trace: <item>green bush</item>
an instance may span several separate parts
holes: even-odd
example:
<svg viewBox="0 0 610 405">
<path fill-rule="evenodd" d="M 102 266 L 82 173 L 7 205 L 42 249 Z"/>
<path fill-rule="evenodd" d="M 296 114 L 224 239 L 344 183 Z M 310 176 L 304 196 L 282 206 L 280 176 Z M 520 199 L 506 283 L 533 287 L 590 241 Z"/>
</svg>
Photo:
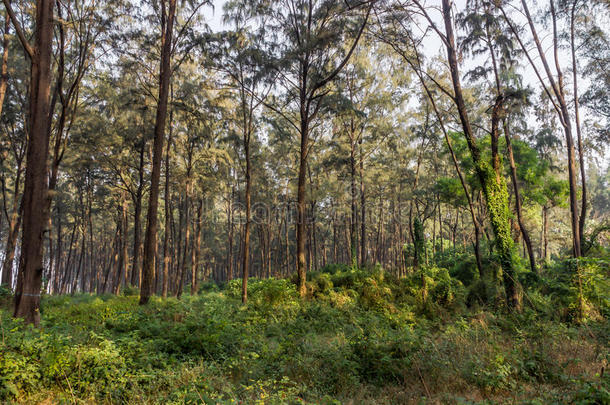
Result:
<svg viewBox="0 0 610 405">
<path fill-rule="evenodd" d="M 332 264 L 328 264 L 320 269 L 319 272 L 323 273 L 332 274 L 349 271 L 351 267 L 349 265 L 341 263 L 334 263 Z"/>
<path fill-rule="evenodd" d="M 605 267 L 600 258 L 580 262 L 581 287 L 589 310 L 586 324 L 567 322 L 577 291 L 574 282 L 576 273 L 566 263 L 556 264 L 527 287 L 523 314 L 511 314 L 490 306 L 497 294 L 492 280 L 476 280 L 467 288 L 444 267 L 424 266 L 403 279 L 377 268 L 366 269 L 338 268 L 333 271 L 309 273 L 307 283 L 312 295 L 300 300 L 291 280 L 249 280 L 249 305 L 241 305 L 241 280 L 231 280 L 219 291 L 211 284 L 204 286 L 200 295 L 185 294 L 181 299 L 153 297 L 147 306 L 138 306 L 138 296 L 95 296 L 87 294 L 42 298 L 42 327 L 36 330 L 12 319 L 7 311 L 0 309 L 0 401 L 85 403 L 410 403 L 425 397 L 432 402 L 457 403 L 464 397 L 486 398 L 493 402 L 526 400 L 541 403 L 606 403 L 608 396 L 608 379 L 600 375 L 601 367 L 606 367 L 610 328 L 606 320 Z"/>
<path fill-rule="evenodd" d="M 212 281 L 207 281 L 202 283 L 201 283 L 199 287 L 198 293 L 201 294 L 209 292 L 216 292 L 220 291 L 220 288 L 216 282 Z"/>
</svg>

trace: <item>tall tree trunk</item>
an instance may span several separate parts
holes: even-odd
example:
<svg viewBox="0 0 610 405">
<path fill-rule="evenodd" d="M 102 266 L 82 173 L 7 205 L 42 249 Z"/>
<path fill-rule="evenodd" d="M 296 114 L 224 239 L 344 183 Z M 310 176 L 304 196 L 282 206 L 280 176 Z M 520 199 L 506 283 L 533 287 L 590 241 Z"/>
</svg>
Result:
<svg viewBox="0 0 610 405">
<path fill-rule="evenodd" d="M 192 280 L 191 289 L 191 295 L 195 295 L 198 290 L 198 271 L 200 254 L 201 244 L 201 225 L 203 210 L 203 199 L 200 198 L 197 205 L 197 210 L 195 228 L 195 233 L 193 242 L 193 246 L 191 254 L 191 276 Z"/>
<path fill-rule="evenodd" d="M 514 158 L 508 120 L 503 111 L 503 102 L 504 98 L 497 60 L 495 51 L 493 47 L 493 39 L 490 33 L 489 24 L 485 25 L 487 40 L 487 45 L 491 58 L 496 87 L 496 102 L 493 109 L 492 116 L 492 157 L 495 171 L 498 178 L 502 176 L 498 151 L 499 130 L 498 128 L 500 117 L 502 119 L 511 173 L 511 178 L 515 195 L 515 204 L 519 228 L 529 253 L 530 267 L 532 272 L 536 272 L 536 268 L 535 259 L 530 238 L 522 217 L 521 201 L 516 171 L 516 167 Z M 490 10 L 486 8 L 488 14 Z"/>
<path fill-rule="evenodd" d="M 23 203 L 23 223 L 20 264 L 16 291 L 14 317 L 24 318 L 26 323 L 39 324 L 40 318 L 39 312 L 43 265 L 43 239 L 46 223 L 45 214 L 41 208 L 45 206 L 47 194 L 46 174 L 49 145 L 50 108 L 51 61 L 53 34 L 53 0 L 36 0 L 36 10 L 34 43 L 33 48 L 26 40 L 18 20 L 12 11 L 9 0 L 3 0 L 20 39 L 31 60 L 30 93 L 28 120 L 28 128 L 29 138 L 28 142 Z"/>
<path fill-rule="evenodd" d="M 84 282 L 82 274 L 84 273 L 83 265 L 84 267 L 83 261 L 85 260 L 86 244 L 86 237 L 85 228 L 83 231 L 81 241 L 80 252 L 78 264 L 75 275 L 74 274 L 73 282 L 71 290 L 72 295 L 77 292 L 78 288 L 79 276 L 81 279 L 81 291 L 84 292 Z"/>
<path fill-rule="evenodd" d="M 227 217 L 228 235 L 227 258 L 227 272 L 226 276 L 227 281 L 233 280 L 233 233 L 234 229 L 233 220 L 233 202 L 235 190 L 235 186 L 232 185 L 230 196 L 227 205 Z"/>
<path fill-rule="evenodd" d="M 184 215 L 183 202 L 184 198 L 182 193 L 179 194 L 177 207 L 178 211 L 178 220 L 177 227 L 172 218 L 173 237 L 172 239 L 174 246 L 174 255 L 176 258 L 174 268 L 174 295 L 178 296 L 178 287 L 181 283 L 181 275 L 180 271 L 182 268 L 182 260 L 184 256 L 182 253 L 183 243 L 182 232 L 184 228 Z"/>
<path fill-rule="evenodd" d="M 182 257 L 180 266 L 179 270 L 180 276 L 179 284 L 176 295 L 179 299 L 183 292 L 184 281 L 186 276 L 187 258 L 190 241 L 190 183 L 189 174 L 187 174 L 187 179 L 186 190 L 183 202 L 184 220 L 184 228 L 185 232 L 184 243 L 184 247 L 182 251 Z"/>
<path fill-rule="evenodd" d="M 70 276 L 70 270 L 71 266 L 74 243 L 76 234 L 76 231 L 78 227 L 78 223 L 75 219 L 75 223 L 73 225 L 70 240 L 68 251 L 68 255 L 66 261 L 65 268 L 63 274 L 64 274 L 60 290 L 61 295 L 67 293 L 67 288 Z"/>
<path fill-rule="evenodd" d="M 581 211 L 579 221 L 579 234 L 582 240 L 584 233 L 584 229 L 587 211 L 587 187 L 585 173 L 585 169 L 584 152 L 582 138 L 580 119 L 579 104 L 578 79 L 578 66 L 576 56 L 576 52 L 575 23 L 576 23 L 575 18 L 576 7 L 579 0 L 573 0 L 570 19 L 570 44 L 572 63 L 573 85 L 573 95 L 575 122 L 576 128 L 580 168 L 581 186 Z"/>
<path fill-rule="evenodd" d="M 531 272 L 537 272 L 536 265 L 531 239 L 523 221 L 521 196 L 518 183 L 517 174 L 512 145 L 508 122 L 504 119 L 504 131 L 508 153 L 511 172 L 511 178 L 515 195 L 515 205 L 520 231 L 523 237 L 523 240 L 527 249 L 530 265 Z"/>
<path fill-rule="evenodd" d="M 250 150 L 250 130 L 246 125 L 244 136 L 244 148 L 246 163 L 245 178 L 246 182 L 245 187 L 245 197 L 246 221 L 244 229 L 243 252 L 243 263 L 242 267 L 243 271 L 242 286 L 242 304 L 247 304 L 247 287 L 250 263 L 249 260 L 250 236 L 251 218 L 251 173 Z"/>
<path fill-rule="evenodd" d="M 309 142 L 309 112 L 306 104 L 304 90 L 301 95 L 301 109 L 300 113 L 301 117 L 300 124 L 300 148 L 297 192 L 297 208 L 296 239 L 297 245 L 296 257 L 297 261 L 298 291 L 301 297 L 304 297 L 306 293 L 306 264 L 305 249 L 306 205 L 306 174 L 307 158 Z"/>
<path fill-rule="evenodd" d="M 366 201 L 365 193 L 364 174 L 364 170 L 363 166 L 364 156 L 362 146 L 362 135 L 359 140 L 359 150 L 360 154 L 359 171 L 360 188 L 361 220 L 360 224 L 361 228 L 360 236 L 361 234 L 360 245 L 360 261 L 361 267 L 365 265 L 367 261 L 366 234 Z"/>
<path fill-rule="evenodd" d="M 547 206 L 543 206 L 542 212 L 543 214 L 543 218 L 542 241 L 542 246 L 543 252 L 542 257 L 545 264 L 548 260 L 548 236 L 547 238 L 548 232 L 548 213 L 549 209 Z"/>
<path fill-rule="evenodd" d="M 478 177 L 484 192 L 491 221 L 495 236 L 495 242 L 499 255 L 502 268 L 508 306 L 516 310 L 520 310 L 521 305 L 512 258 L 514 241 L 511 236 L 509 223 L 510 213 L 508 205 L 508 195 L 505 182 L 502 177 L 498 178 L 496 174 L 484 162 L 472 131 L 461 87 L 451 13 L 451 0 L 442 0 L 443 17 L 446 34 L 446 45 L 454 92 L 454 100 L 475 168 Z"/>
<path fill-rule="evenodd" d="M 55 260 L 55 272 L 53 276 L 53 291 L 54 293 L 58 292 L 59 288 L 59 278 L 61 262 L 62 252 L 62 240 L 63 236 L 62 231 L 61 208 L 60 204 L 56 205 L 57 211 L 57 234 L 56 251 L 55 258 L 50 258 Z"/>
<path fill-rule="evenodd" d="M 350 145 L 350 187 L 351 209 L 350 234 L 350 253 L 351 265 L 353 268 L 357 267 L 358 256 L 357 237 L 357 200 L 356 177 L 356 156 L 355 158 L 356 151 L 354 124 L 352 118 L 351 122 Z"/>
<path fill-rule="evenodd" d="M 144 182 L 144 161 L 145 141 L 143 138 L 139 155 L 139 182 L 134 201 L 134 231 L 133 252 L 131 278 L 131 286 L 139 286 L 141 277 L 140 255 L 141 249 L 141 217 Z"/>
<path fill-rule="evenodd" d="M 8 226 L 7 239 L 2 270 L 2 280 L 0 284 L 10 287 L 12 284 L 14 260 L 15 252 L 22 216 L 20 212 L 21 211 L 20 207 L 16 207 L 10 217 Z"/>
<path fill-rule="evenodd" d="M 18 209 L 14 202 L 13 212 L 9 221 L 9 228 L 7 234 L 7 240 L 2 271 L 2 277 L 0 285 L 11 287 L 12 279 L 12 273 L 14 261 L 14 254 L 17 236 L 17 231 L 20 226 L 20 218 L 17 222 L 17 216 L 19 216 Z M 8 81 L 8 54 L 10 42 L 10 15 L 6 13 L 3 40 L 3 47 L 1 67 L 0 86 L 0 116 L 2 112 Z M 15 185 L 14 201 L 18 201 L 18 186 L 19 182 L 17 179 Z M 16 178 L 20 178 L 20 161 L 18 165 Z"/>
<path fill-rule="evenodd" d="M 127 273 L 128 254 L 127 249 L 127 241 L 128 217 L 127 213 L 128 209 L 128 201 L 126 192 L 124 190 L 121 194 L 121 201 L 119 213 L 119 221 L 120 223 L 118 249 L 119 259 L 117 265 L 116 281 L 114 285 L 113 293 L 117 295 L 120 293 L 121 286 L 126 283 Z"/>
<path fill-rule="evenodd" d="M 3 108 L 3 103 L 5 98 L 8 81 L 8 54 L 10 43 L 10 17 L 8 12 L 5 17 L 5 22 L 3 40 L 3 47 L 1 67 L 0 74 L 0 115 Z"/>
<path fill-rule="evenodd" d="M 154 284 L 155 264 L 157 245 L 157 216 L 161 163 L 163 152 L 163 146 L 171 72 L 171 62 L 173 27 L 176 8 L 176 0 L 168 0 L 169 8 L 167 16 L 165 12 L 165 1 L 162 1 L 163 14 L 162 19 L 162 46 L 160 70 L 159 99 L 155 123 L 151 180 L 147 218 L 147 227 L 144 246 L 143 269 L 143 276 L 140 300 L 140 304 L 146 304 L 153 293 Z"/>
<path fill-rule="evenodd" d="M 557 76 L 557 82 L 552 73 L 546 56 L 546 52 L 540 40 L 528 7 L 526 0 L 521 0 L 525 18 L 529 26 L 536 49 L 550 85 L 546 83 L 531 56 L 526 45 L 521 39 L 521 34 L 508 17 L 502 7 L 499 7 L 505 19 L 538 78 L 558 115 L 565 134 L 567 150 L 568 168 L 569 195 L 571 218 L 571 224 L 573 240 L 573 257 L 581 257 L 581 237 L 578 204 L 577 176 L 575 166 L 575 149 L 569 112 L 563 87 L 563 73 L 560 68 L 558 55 L 559 49 L 559 42 L 554 1 L 550 0 L 550 7 L 553 31 L 553 51 Z"/>
<path fill-rule="evenodd" d="M 163 272 L 162 293 L 162 297 L 166 299 L 169 288 L 169 272 L 171 256 L 169 250 L 169 239 L 171 231 L 170 226 L 171 213 L 170 202 L 171 197 L 170 192 L 170 150 L 172 142 L 173 128 L 172 124 L 173 118 L 173 108 L 170 112 L 170 123 L 168 139 L 165 158 L 165 175 L 164 198 L 165 216 L 163 250 Z"/>
</svg>

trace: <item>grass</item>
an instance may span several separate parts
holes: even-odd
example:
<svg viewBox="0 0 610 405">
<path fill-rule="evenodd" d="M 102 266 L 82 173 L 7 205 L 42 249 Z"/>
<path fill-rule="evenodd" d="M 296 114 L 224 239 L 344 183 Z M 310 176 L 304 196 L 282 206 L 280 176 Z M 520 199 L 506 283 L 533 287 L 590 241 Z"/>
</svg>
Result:
<svg viewBox="0 0 610 405">
<path fill-rule="evenodd" d="M 581 323 L 566 322 L 528 306 L 522 314 L 510 314 L 496 306 L 464 307 L 466 293 L 458 283 L 449 292 L 430 281 L 430 302 L 422 303 L 415 280 L 392 280 L 377 271 L 341 271 L 334 274 L 313 274 L 308 284 L 310 295 L 305 301 L 298 299 L 293 284 L 286 280 L 251 280 L 248 307 L 240 305 L 238 279 L 219 290 L 209 283 L 202 294 L 175 299 L 153 299 L 149 306 L 138 307 L 137 296 L 96 296 L 86 295 L 45 297 L 42 304 L 42 327 L 36 330 L 12 319 L 6 307 L 0 311 L 0 401 L 21 403 L 135 403 L 183 404 L 187 403 L 354 404 L 450 403 L 610 404 L 610 380 L 604 370 L 610 359 L 610 328 L 603 318 Z"/>
</svg>

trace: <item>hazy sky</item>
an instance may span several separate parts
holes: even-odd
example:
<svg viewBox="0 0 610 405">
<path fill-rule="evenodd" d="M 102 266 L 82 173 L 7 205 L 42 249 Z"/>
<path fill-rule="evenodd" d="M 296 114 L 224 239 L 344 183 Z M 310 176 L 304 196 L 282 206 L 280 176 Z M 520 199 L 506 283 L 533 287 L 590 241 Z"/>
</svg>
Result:
<svg viewBox="0 0 610 405">
<path fill-rule="evenodd" d="M 213 8 L 208 7 L 206 11 L 206 19 L 210 27 L 214 31 L 219 31 L 227 28 L 228 27 L 223 27 L 222 20 L 223 11 L 223 7 L 227 0 L 212 0 Z"/>
</svg>

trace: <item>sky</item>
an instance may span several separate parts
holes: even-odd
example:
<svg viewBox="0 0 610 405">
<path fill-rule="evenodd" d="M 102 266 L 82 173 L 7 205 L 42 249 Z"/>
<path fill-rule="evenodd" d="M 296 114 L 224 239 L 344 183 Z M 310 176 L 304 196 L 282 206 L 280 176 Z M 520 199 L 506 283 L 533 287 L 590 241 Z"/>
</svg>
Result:
<svg viewBox="0 0 610 405">
<path fill-rule="evenodd" d="M 216 32 L 221 31 L 227 29 L 222 22 L 223 10 L 224 4 L 228 1 L 224 0 L 212 0 L 213 8 L 209 7 L 207 9 L 208 13 L 206 13 L 206 20 L 212 31 Z"/>
</svg>

